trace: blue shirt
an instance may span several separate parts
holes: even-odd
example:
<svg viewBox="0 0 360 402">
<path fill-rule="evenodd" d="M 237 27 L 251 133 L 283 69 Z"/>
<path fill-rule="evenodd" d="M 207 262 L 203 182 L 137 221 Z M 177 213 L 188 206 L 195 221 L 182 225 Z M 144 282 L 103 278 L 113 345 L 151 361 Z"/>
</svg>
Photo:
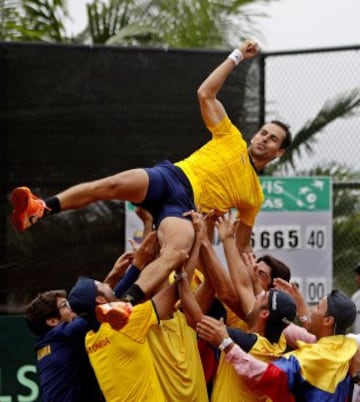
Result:
<svg viewBox="0 0 360 402">
<path fill-rule="evenodd" d="M 93 371 L 88 359 L 84 343 L 84 339 L 87 331 L 89 330 L 87 321 L 80 317 L 76 317 L 71 323 L 62 323 L 57 326 L 52 328 L 44 334 L 38 337 L 35 348 L 37 355 L 37 364 L 40 380 L 40 386 L 43 402 L 96 402 L 103 401 L 102 396 Z"/>
</svg>

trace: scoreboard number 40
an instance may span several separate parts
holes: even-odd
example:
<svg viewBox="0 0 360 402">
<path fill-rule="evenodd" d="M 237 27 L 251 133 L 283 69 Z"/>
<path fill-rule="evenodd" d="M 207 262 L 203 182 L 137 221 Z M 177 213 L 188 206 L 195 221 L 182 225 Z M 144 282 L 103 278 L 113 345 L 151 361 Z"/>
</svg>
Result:
<svg viewBox="0 0 360 402">
<path fill-rule="evenodd" d="M 322 250 L 326 249 L 326 227 L 321 225 L 319 226 L 309 225 L 302 229 L 300 225 L 270 225 L 268 226 L 258 226 L 254 228 L 251 238 L 251 245 L 254 250 L 294 250 L 304 248 L 308 250 Z"/>
</svg>

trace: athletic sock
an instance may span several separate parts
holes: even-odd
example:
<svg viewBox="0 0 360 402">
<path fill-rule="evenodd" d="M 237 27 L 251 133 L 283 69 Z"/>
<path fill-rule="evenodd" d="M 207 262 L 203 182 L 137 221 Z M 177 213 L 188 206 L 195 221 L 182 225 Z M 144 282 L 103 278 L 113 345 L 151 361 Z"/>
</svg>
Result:
<svg viewBox="0 0 360 402">
<path fill-rule="evenodd" d="M 60 212 L 61 210 L 60 203 L 59 199 L 55 196 L 45 199 L 45 202 L 46 206 L 50 209 L 45 209 L 45 216 L 50 214 L 54 214 Z"/>
</svg>

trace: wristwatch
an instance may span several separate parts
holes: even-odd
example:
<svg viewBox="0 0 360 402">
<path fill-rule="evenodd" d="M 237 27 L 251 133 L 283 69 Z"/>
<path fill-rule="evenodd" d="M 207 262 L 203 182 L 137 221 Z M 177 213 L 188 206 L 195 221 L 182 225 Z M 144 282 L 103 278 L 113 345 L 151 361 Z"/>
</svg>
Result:
<svg viewBox="0 0 360 402">
<path fill-rule="evenodd" d="M 233 341 L 230 337 L 226 337 L 226 339 L 225 337 L 219 345 L 218 348 L 220 351 L 224 351 L 224 349 L 228 346 L 233 343 Z"/>
</svg>

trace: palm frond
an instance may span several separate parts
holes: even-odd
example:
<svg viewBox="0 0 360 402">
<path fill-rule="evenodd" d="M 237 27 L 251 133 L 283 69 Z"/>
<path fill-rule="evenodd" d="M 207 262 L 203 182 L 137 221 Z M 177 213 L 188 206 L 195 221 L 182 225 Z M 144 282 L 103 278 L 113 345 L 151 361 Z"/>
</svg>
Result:
<svg viewBox="0 0 360 402">
<path fill-rule="evenodd" d="M 146 38 L 150 37 L 150 36 L 154 37 L 159 36 L 159 31 L 151 27 L 139 25 L 128 25 L 123 28 L 115 35 L 109 38 L 105 43 L 108 45 L 127 45 L 132 44 L 134 39 L 140 42 Z"/>
<path fill-rule="evenodd" d="M 289 164 L 294 169 L 294 159 L 295 155 L 300 156 L 304 150 L 307 154 L 312 154 L 313 150 L 313 146 L 316 142 L 317 137 L 323 129 L 336 120 L 340 118 L 345 118 L 353 116 L 357 111 L 360 105 L 360 87 L 349 92 L 340 95 L 333 99 L 326 101 L 324 105 L 313 120 L 308 121 L 298 132 L 295 136 L 290 147 L 280 160 L 272 165 L 272 170 L 274 171 Z"/>
</svg>

